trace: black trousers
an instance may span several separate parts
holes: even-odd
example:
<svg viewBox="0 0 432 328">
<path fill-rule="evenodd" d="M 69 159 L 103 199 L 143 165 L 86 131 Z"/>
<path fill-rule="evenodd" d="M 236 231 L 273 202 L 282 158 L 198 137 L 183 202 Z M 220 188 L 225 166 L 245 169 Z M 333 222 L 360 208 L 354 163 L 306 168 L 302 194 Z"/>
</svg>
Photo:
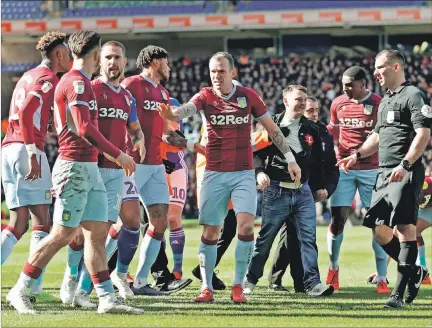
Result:
<svg viewBox="0 0 432 328">
<path fill-rule="evenodd" d="M 295 226 L 295 222 L 292 220 L 287 220 L 284 224 L 281 229 L 280 239 L 275 253 L 271 269 L 268 278 L 270 284 L 282 285 L 282 278 L 290 264 L 290 273 L 293 280 L 294 288 L 296 292 L 305 292 L 303 278 L 304 274 L 300 251 L 300 246 Z"/>
</svg>

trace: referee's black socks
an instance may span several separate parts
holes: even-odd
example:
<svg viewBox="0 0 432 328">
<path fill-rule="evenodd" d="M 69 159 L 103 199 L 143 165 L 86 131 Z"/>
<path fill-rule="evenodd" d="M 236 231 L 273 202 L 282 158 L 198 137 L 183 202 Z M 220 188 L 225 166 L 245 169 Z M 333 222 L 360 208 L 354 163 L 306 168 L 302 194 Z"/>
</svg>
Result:
<svg viewBox="0 0 432 328">
<path fill-rule="evenodd" d="M 399 294 L 400 297 L 403 297 L 406 286 L 414 270 L 418 252 L 416 241 L 400 242 L 400 252 L 398 258 L 398 272 L 396 282 L 393 290 L 391 295 Z"/>
<path fill-rule="evenodd" d="M 399 256 L 401 249 L 401 244 L 398 239 L 394 234 L 393 237 L 389 243 L 382 245 L 381 246 L 388 255 L 397 262 L 398 262 Z"/>
</svg>

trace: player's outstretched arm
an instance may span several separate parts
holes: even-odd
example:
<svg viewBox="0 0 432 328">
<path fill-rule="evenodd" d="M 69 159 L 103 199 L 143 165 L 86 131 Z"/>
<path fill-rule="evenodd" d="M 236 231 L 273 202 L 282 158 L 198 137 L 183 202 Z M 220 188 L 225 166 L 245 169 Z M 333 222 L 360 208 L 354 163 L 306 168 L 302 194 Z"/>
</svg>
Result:
<svg viewBox="0 0 432 328">
<path fill-rule="evenodd" d="M 350 168 L 356 163 L 358 158 L 364 158 L 368 157 L 372 155 L 378 151 L 379 141 L 379 134 L 376 132 L 372 132 L 360 148 L 356 152 L 349 156 L 338 161 L 336 165 L 343 169 L 347 174 Z"/>
<path fill-rule="evenodd" d="M 77 104 L 69 104 L 72 117 L 76 127 L 76 133 L 107 156 L 109 159 L 113 158 L 116 163 L 123 167 L 127 175 L 130 175 L 135 172 L 136 165 L 133 159 L 129 156 L 125 154 L 107 140 L 93 124 L 92 124 L 88 106 Z"/>
<path fill-rule="evenodd" d="M 174 121 L 176 121 L 192 116 L 197 113 L 197 107 L 192 103 L 188 103 L 184 105 L 177 107 L 173 110 L 171 106 L 165 104 L 161 104 L 157 109 L 161 117 L 167 120 Z"/>
<path fill-rule="evenodd" d="M 301 170 L 299 166 L 298 166 L 285 138 L 281 130 L 271 118 L 267 116 L 267 117 L 262 118 L 260 122 L 264 128 L 265 128 L 269 135 L 272 140 L 273 144 L 281 151 L 285 158 L 288 163 L 288 170 L 290 174 L 291 178 L 296 184 L 300 184 L 301 180 Z"/>
</svg>

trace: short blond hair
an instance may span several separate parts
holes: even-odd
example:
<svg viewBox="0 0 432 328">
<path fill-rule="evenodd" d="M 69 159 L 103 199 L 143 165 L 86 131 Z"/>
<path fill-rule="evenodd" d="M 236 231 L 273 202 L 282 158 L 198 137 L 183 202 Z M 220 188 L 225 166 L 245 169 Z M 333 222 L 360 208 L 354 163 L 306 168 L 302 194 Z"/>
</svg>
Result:
<svg viewBox="0 0 432 328">
<path fill-rule="evenodd" d="M 301 85 L 290 85 L 284 89 L 282 93 L 285 98 L 286 94 L 291 92 L 295 90 L 298 90 L 303 92 L 307 94 L 307 88 Z"/>
</svg>

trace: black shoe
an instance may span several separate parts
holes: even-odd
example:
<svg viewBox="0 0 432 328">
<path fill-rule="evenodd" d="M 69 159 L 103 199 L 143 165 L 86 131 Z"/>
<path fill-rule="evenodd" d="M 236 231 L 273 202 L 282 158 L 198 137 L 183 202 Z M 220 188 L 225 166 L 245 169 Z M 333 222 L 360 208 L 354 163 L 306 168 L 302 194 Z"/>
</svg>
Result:
<svg viewBox="0 0 432 328">
<path fill-rule="evenodd" d="M 214 290 L 225 290 L 226 288 L 226 286 L 222 280 L 221 280 L 217 277 L 215 272 L 214 271 L 212 281 L 212 285 Z"/>
<path fill-rule="evenodd" d="M 274 284 L 270 284 L 268 288 L 270 290 L 272 290 L 278 292 L 289 292 L 289 289 L 285 287 L 281 286 L 283 285 Z"/>
<path fill-rule="evenodd" d="M 185 288 L 192 283 L 192 279 L 188 279 L 190 278 L 186 279 L 182 279 L 180 280 L 174 279 L 165 283 L 160 289 L 160 291 L 172 293 L 177 292 Z"/>
<path fill-rule="evenodd" d="M 391 295 L 389 300 L 384 304 L 384 307 L 388 308 L 399 309 L 403 308 L 403 303 L 404 305 L 402 298 L 397 294 L 395 295 Z"/>
<path fill-rule="evenodd" d="M 193 276 L 199 280 L 201 281 L 202 280 L 201 278 L 200 267 L 198 266 L 196 266 L 192 271 Z"/>
<path fill-rule="evenodd" d="M 417 296 L 421 285 L 423 281 L 427 276 L 428 275 L 428 271 L 427 269 L 422 267 L 423 266 L 416 266 L 416 274 L 414 278 L 410 278 L 407 285 L 407 289 L 406 296 L 405 300 L 406 304 L 411 304 Z"/>
</svg>

